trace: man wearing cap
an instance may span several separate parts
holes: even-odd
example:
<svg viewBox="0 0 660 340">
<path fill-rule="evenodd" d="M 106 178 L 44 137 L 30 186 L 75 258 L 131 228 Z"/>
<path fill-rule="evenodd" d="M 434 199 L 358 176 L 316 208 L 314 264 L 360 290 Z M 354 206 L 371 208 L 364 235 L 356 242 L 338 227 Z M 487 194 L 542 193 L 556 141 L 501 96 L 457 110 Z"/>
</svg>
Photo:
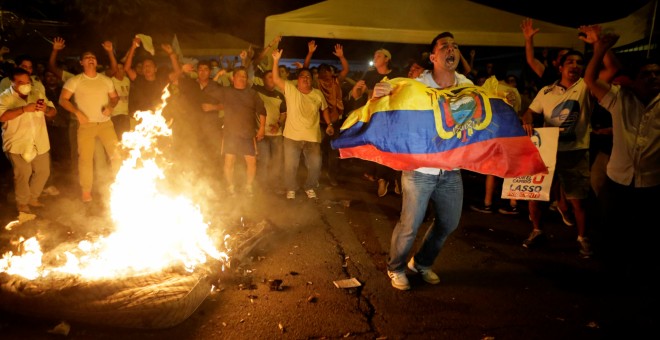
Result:
<svg viewBox="0 0 660 340">
<path fill-rule="evenodd" d="M 366 72 L 361 80 L 355 84 L 348 99 L 353 102 L 348 105 L 355 109 L 361 107 L 366 103 L 372 92 L 375 84 L 383 80 L 383 78 L 391 79 L 399 77 L 407 77 L 406 73 L 399 70 L 391 65 L 391 53 L 387 50 L 382 48 L 375 51 L 373 60 L 374 68 Z M 378 182 L 378 188 L 377 193 L 380 198 L 386 195 L 390 184 L 397 181 L 397 172 L 390 168 L 376 163 L 367 163 L 365 177 L 372 178 Z"/>
</svg>

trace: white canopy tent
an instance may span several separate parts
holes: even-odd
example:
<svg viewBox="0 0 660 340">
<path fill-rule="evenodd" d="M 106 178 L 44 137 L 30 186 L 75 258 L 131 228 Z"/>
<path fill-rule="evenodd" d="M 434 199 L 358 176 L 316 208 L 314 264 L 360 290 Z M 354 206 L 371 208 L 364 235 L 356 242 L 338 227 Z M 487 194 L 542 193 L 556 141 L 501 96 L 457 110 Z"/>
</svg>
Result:
<svg viewBox="0 0 660 340">
<path fill-rule="evenodd" d="M 462 45 L 479 46 L 500 46 L 519 47 L 525 45 L 519 24 L 526 17 L 465 0 L 413 0 L 409 1 L 389 0 L 329 0 L 282 14 L 268 16 L 265 21 L 265 45 L 278 35 L 287 36 L 358 40 L 419 44 L 428 44 L 440 32 L 451 31 Z M 536 20 L 533 25 L 541 30 L 535 37 L 534 41 L 535 47 L 569 47 L 584 50 L 584 43 L 577 38 L 577 29 Z M 624 45 L 643 39 L 648 31 L 649 13 L 653 9 L 652 2 L 626 18 L 603 25 L 622 34 L 618 45 Z"/>
<path fill-rule="evenodd" d="M 242 50 L 247 50 L 251 44 L 244 40 L 232 35 L 224 33 L 185 32 L 183 33 L 178 33 L 177 36 L 180 46 L 182 54 L 186 57 L 219 56 L 232 56 L 239 55 Z"/>
</svg>

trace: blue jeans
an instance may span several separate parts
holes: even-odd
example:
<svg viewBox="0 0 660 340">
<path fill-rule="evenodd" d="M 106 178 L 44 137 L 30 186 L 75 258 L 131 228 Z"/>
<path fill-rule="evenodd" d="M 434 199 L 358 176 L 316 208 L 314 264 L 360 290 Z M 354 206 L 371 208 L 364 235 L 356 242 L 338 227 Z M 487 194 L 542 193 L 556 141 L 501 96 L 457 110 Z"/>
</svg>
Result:
<svg viewBox="0 0 660 340">
<path fill-rule="evenodd" d="M 279 135 L 280 136 L 265 136 L 263 140 L 257 142 L 257 181 L 264 187 L 276 188 L 277 186 L 281 186 L 281 176 L 284 159 L 283 156 L 283 136 Z"/>
<path fill-rule="evenodd" d="M 421 246 L 414 257 L 416 265 L 429 268 L 439 254 L 448 236 L 458 227 L 462 211 L 463 195 L 463 186 L 460 170 L 444 171 L 438 175 L 431 175 L 413 171 L 403 171 L 401 179 L 403 200 L 400 218 L 393 231 L 388 262 L 388 271 L 401 272 L 405 270 L 407 257 L 415 241 L 417 233 L 424 219 L 429 200 L 435 212 L 435 218 L 433 223 L 426 232 Z"/>
<path fill-rule="evenodd" d="M 286 191 L 295 191 L 298 189 L 297 178 L 301 152 L 305 160 L 305 165 L 307 169 L 307 178 L 304 185 L 304 190 L 315 189 L 318 185 L 318 181 L 320 176 L 322 161 L 320 143 L 316 142 L 302 141 L 297 141 L 284 137 L 284 175 Z"/>
</svg>

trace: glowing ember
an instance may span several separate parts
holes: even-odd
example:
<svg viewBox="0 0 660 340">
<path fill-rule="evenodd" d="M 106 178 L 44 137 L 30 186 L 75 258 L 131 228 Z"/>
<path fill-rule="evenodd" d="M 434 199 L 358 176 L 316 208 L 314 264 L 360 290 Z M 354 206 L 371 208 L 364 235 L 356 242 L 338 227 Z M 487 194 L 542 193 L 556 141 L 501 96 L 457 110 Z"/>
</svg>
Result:
<svg viewBox="0 0 660 340">
<path fill-rule="evenodd" d="M 159 184 L 166 179 L 158 164 L 163 161 L 162 153 L 157 146 L 158 137 L 171 137 L 171 131 L 162 115 L 162 106 L 155 111 L 136 112 L 136 117 L 139 122 L 134 131 L 125 133 L 121 142 L 129 155 L 121 167 L 111 188 L 110 208 L 115 230 L 110 236 L 80 242 L 75 248 L 63 252 L 61 257 L 66 259 L 66 263 L 58 267 L 47 267 L 42 262 L 43 255 L 36 237 L 20 241 L 20 254 L 6 253 L 0 261 L 0 272 L 21 276 L 31 280 L 54 273 L 62 273 L 76 275 L 86 279 L 97 279 L 154 273 L 175 265 L 183 266 L 190 271 L 207 260 L 209 256 L 217 260 L 228 261 L 227 255 L 217 250 L 207 233 L 208 227 L 199 208 L 186 197 L 167 195 L 159 190 Z M 162 98 L 164 104 L 170 93 L 166 90 Z"/>
</svg>

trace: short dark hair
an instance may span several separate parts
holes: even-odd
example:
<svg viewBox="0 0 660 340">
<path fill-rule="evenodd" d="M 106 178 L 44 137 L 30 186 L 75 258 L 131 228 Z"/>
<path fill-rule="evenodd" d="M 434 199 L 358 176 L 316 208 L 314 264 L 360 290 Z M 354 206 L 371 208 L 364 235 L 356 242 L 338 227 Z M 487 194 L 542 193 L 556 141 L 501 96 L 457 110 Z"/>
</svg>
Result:
<svg viewBox="0 0 660 340">
<path fill-rule="evenodd" d="M 437 43 L 437 41 L 443 38 L 450 37 L 451 37 L 453 40 L 454 36 L 452 33 L 448 32 L 442 32 L 435 37 L 431 43 L 430 47 L 430 51 L 433 51 Z"/>
<path fill-rule="evenodd" d="M 139 62 L 143 64 L 144 64 L 145 61 L 151 61 L 154 65 L 158 66 L 158 65 L 155 58 L 150 55 L 145 55 Z"/>
<path fill-rule="evenodd" d="M 415 64 L 419 65 L 420 67 L 424 67 L 424 64 L 420 57 L 411 57 L 410 59 L 409 57 L 405 65 L 405 70 L 409 71 L 411 67 Z"/>
<path fill-rule="evenodd" d="M 29 78 L 30 74 L 27 70 L 19 67 L 14 67 L 10 72 L 10 78 L 13 82 L 14 81 L 16 76 L 24 74 L 28 76 Z"/>
<path fill-rule="evenodd" d="M 239 71 L 245 71 L 247 74 L 247 67 L 242 65 L 240 66 L 238 66 L 233 69 L 233 74 L 237 73 Z"/>
<path fill-rule="evenodd" d="M 18 67 L 23 61 L 27 61 L 26 60 L 31 62 L 34 63 L 33 58 L 30 56 L 26 54 L 21 54 L 23 55 L 20 55 L 15 59 L 15 63 Z"/>
<path fill-rule="evenodd" d="M 208 60 L 200 60 L 202 61 L 198 61 L 197 65 L 197 69 L 198 68 L 203 65 L 205 65 L 209 67 L 210 70 L 211 66 L 211 62 Z"/>
<path fill-rule="evenodd" d="M 584 59 L 584 54 L 579 51 L 571 49 L 572 50 L 570 50 L 560 58 L 560 61 L 559 66 L 563 66 L 563 65 L 568 57 L 574 55 L 578 56 L 583 59 Z"/>
<path fill-rule="evenodd" d="M 324 63 L 323 63 L 318 66 L 318 70 L 319 72 L 324 71 L 324 70 L 332 73 L 333 71 L 333 69 L 331 65 Z"/>
<path fill-rule="evenodd" d="M 80 54 L 80 58 L 81 62 L 82 60 L 86 54 L 90 54 L 94 56 L 96 59 L 96 53 L 91 50 L 86 50 L 84 51 Z"/>
<path fill-rule="evenodd" d="M 299 68 L 296 73 L 296 78 L 298 78 L 301 74 L 303 72 L 308 72 L 310 75 L 311 77 L 312 73 L 312 72 L 310 68 L 306 67 L 301 67 L 303 68 Z"/>
</svg>

